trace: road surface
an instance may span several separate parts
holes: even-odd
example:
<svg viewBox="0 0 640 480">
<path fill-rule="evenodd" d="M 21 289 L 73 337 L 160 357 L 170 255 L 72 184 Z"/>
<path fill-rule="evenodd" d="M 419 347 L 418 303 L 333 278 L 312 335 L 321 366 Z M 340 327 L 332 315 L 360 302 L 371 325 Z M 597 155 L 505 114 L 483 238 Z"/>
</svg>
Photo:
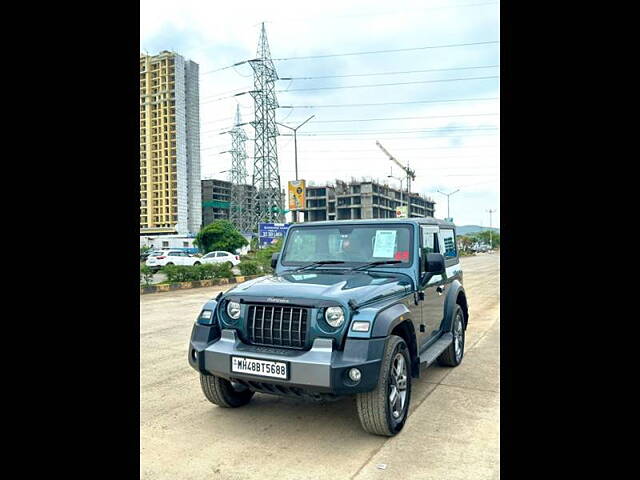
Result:
<svg viewBox="0 0 640 480">
<path fill-rule="evenodd" d="M 141 402 L 140 407 L 141 479 L 379 479 L 390 478 L 442 480 L 454 479 L 475 480 L 499 478 L 499 316 L 500 254 L 482 254 L 462 258 L 464 282 L 470 305 L 470 320 L 463 363 L 457 369 L 434 366 L 424 370 L 420 378 L 414 379 L 410 415 L 403 431 L 394 438 L 371 436 L 361 429 L 352 397 L 322 405 L 257 393 L 249 405 L 238 409 L 223 409 L 210 404 L 201 393 L 197 372 L 187 365 L 187 347 L 193 323 L 204 301 L 216 295 L 219 288 L 206 288 L 141 295 L 140 344 Z"/>
</svg>

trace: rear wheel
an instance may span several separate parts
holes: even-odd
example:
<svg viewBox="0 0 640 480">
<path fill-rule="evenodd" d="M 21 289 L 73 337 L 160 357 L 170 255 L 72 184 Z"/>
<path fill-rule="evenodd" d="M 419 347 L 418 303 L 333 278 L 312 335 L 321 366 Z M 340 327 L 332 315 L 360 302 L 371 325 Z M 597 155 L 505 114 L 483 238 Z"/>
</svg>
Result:
<svg viewBox="0 0 640 480">
<path fill-rule="evenodd" d="M 198 261 L 197 260 L 194 264 L 194 266 L 197 266 L 202 264 Z"/>
<path fill-rule="evenodd" d="M 453 341 L 449 346 L 438 358 L 438 363 L 443 366 L 449 366 L 453 367 L 457 366 L 461 363 L 464 353 L 465 334 L 464 323 L 464 314 L 460 305 L 456 305 L 453 314 L 453 323 L 452 327 Z"/>
<path fill-rule="evenodd" d="M 401 337 L 395 335 L 391 335 L 386 345 L 377 385 L 373 391 L 357 394 L 357 408 L 360 421 L 364 430 L 375 435 L 392 436 L 400 432 L 406 421 L 411 395 L 411 389 L 410 358 L 407 345 Z"/>
<path fill-rule="evenodd" d="M 200 381 L 202 390 L 206 398 L 212 403 L 224 408 L 235 408 L 248 404 L 255 393 L 244 386 L 236 386 L 227 380 L 216 376 L 200 374 Z"/>
<path fill-rule="evenodd" d="M 226 263 L 229 268 L 233 268 L 234 265 L 233 264 L 231 261 L 230 261 L 226 262 Z"/>
</svg>

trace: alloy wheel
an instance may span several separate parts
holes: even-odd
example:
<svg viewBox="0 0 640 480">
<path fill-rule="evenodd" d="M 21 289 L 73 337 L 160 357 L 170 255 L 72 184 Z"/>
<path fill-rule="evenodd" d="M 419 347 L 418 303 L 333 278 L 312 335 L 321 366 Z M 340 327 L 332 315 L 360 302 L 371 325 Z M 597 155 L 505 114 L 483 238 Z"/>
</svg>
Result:
<svg viewBox="0 0 640 480">
<path fill-rule="evenodd" d="M 464 332 L 461 312 L 456 315 L 453 334 L 454 334 L 454 347 L 456 359 L 459 362 L 462 356 L 464 345 Z"/>
<path fill-rule="evenodd" d="M 399 352 L 394 356 L 390 371 L 389 394 L 389 404 L 391 413 L 394 420 L 400 420 L 404 412 L 407 394 L 407 364 L 404 355 Z"/>
</svg>

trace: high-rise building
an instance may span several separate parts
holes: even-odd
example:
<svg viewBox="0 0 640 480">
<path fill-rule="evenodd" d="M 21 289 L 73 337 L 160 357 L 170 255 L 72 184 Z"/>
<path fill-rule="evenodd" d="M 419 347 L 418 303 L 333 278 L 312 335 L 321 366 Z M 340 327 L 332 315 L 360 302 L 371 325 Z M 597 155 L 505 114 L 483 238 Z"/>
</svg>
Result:
<svg viewBox="0 0 640 480">
<path fill-rule="evenodd" d="M 164 51 L 155 56 L 140 55 L 140 235 L 161 234 L 193 235 L 199 231 L 202 221 L 199 128 L 199 65 L 173 52 Z"/>
</svg>

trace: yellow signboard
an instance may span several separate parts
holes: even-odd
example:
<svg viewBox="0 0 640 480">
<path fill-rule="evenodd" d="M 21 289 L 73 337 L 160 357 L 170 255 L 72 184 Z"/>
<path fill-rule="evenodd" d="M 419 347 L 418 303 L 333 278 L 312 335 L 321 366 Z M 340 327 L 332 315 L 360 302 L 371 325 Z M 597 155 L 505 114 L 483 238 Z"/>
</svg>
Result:
<svg viewBox="0 0 640 480">
<path fill-rule="evenodd" d="M 289 209 L 292 210 L 301 210 L 305 208 L 305 195 L 306 191 L 305 186 L 305 180 L 300 180 L 296 181 L 288 181 L 288 187 Z"/>
</svg>

